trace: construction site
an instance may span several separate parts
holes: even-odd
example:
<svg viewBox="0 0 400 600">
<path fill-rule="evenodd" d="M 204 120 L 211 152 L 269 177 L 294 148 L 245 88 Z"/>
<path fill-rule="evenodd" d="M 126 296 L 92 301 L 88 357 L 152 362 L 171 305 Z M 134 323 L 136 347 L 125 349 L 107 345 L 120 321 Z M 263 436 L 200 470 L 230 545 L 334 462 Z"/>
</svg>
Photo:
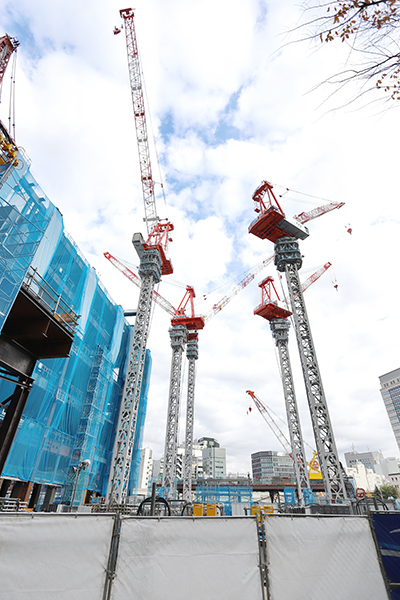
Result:
<svg viewBox="0 0 400 600">
<path fill-rule="evenodd" d="M 305 276 L 301 270 L 313 228 L 341 210 L 345 202 L 328 201 L 292 216 L 286 215 L 284 200 L 268 180 L 256 181 L 246 197 L 248 240 L 261 240 L 265 247 L 263 260 L 236 278 L 207 311 L 199 311 L 194 286 L 184 283 L 179 302 L 171 301 L 158 291 L 158 283 L 180 274 L 175 272 L 173 242 L 177 226 L 166 217 L 166 204 L 156 197 L 160 186 L 155 174 L 149 128 L 150 123 L 133 9 L 121 9 L 113 34 L 126 44 L 127 95 L 133 108 L 136 153 L 142 197 L 140 223 L 132 223 L 132 256 L 122 261 L 106 246 L 102 258 L 121 280 L 140 288 L 136 306 L 117 305 L 89 260 L 64 228 L 64 216 L 35 180 L 27 151 L 19 145 L 11 119 L 8 127 L 0 121 L 0 584 L 6 598 L 81 598 L 83 593 L 99 600 L 130 598 L 218 599 L 307 600 L 321 597 L 340 600 L 400 598 L 400 513 L 394 499 L 385 502 L 356 487 L 341 463 L 304 295 L 333 265 L 328 261 Z M 242 395 L 256 410 L 252 416 L 273 440 L 264 448 L 253 448 L 260 456 L 275 443 L 290 458 L 295 476 L 264 486 L 252 478 L 198 479 L 194 476 L 193 450 L 196 416 L 196 381 L 203 356 L 201 342 L 211 319 L 217 318 L 251 283 L 262 301 L 251 309 L 259 326 L 266 323 L 277 357 L 276 379 L 280 385 L 287 435 L 249 381 Z M 162 480 L 152 480 L 145 495 L 138 495 L 140 463 L 153 370 L 160 351 L 148 342 L 155 311 L 167 312 L 170 349 L 164 424 Z M 7 34 L 0 37 L 0 90 L 6 73 L 14 73 L 19 40 Z M 307 412 L 314 439 L 306 454 L 302 422 Z M 181 477 L 176 474 L 180 436 L 184 441 Z M 307 402 L 301 409 L 296 391 L 302 387 Z M 296 339 L 296 358 L 289 354 L 289 338 Z M 353 232 L 346 224 L 346 236 Z"/>
</svg>

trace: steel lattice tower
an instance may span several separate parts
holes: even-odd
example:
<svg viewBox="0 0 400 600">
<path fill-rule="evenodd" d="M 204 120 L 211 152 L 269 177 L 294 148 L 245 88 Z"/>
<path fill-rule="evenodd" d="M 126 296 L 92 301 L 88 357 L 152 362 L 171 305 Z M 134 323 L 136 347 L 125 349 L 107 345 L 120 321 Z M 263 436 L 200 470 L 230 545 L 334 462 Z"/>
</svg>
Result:
<svg viewBox="0 0 400 600">
<path fill-rule="evenodd" d="M 113 453 L 107 497 L 108 502 L 122 503 L 127 496 L 133 445 L 135 435 L 138 407 L 140 396 L 149 329 L 153 294 L 155 285 L 161 278 L 161 262 L 160 253 L 155 249 L 149 249 L 142 252 L 140 261 L 139 274 L 142 281 L 135 322 L 133 336 L 129 353 L 129 360 L 121 404 L 117 430 Z M 141 234 L 135 234 L 133 240 L 136 248 L 140 244 Z"/>
<path fill-rule="evenodd" d="M 174 325 L 169 330 L 172 351 L 170 383 L 167 420 L 165 444 L 164 456 L 163 485 L 165 491 L 165 495 L 168 499 L 172 498 L 176 473 L 176 460 L 178 440 L 178 428 L 180 399 L 182 360 L 182 356 L 187 337 L 187 328 L 183 325 Z"/>
<path fill-rule="evenodd" d="M 188 375 L 187 403 L 186 418 L 186 427 L 185 450 L 183 476 L 183 500 L 190 503 L 192 499 L 192 472 L 193 450 L 194 413 L 195 387 L 196 361 L 198 358 L 198 346 L 197 331 L 191 331 L 189 339 L 187 343 Z"/>
<path fill-rule="evenodd" d="M 283 236 L 276 240 L 275 247 L 275 264 L 279 272 L 285 272 L 295 324 L 295 329 L 309 406 L 314 432 L 315 440 L 327 496 L 333 499 L 347 499 L 347 493 L 335 441 L 313 341 L 309 322 L 298 272 L 302 265 L 302 258 L 297 240 L 289 236 Z"/>
<path fill-rule="evenodd" d="M 288 426 L 295 472 L 298 496 L 300 503 L 304 504 L 303 491 L 304 488 L 310 488 L 306 459 L 295 391 L 288 347 L 288 340 L 289 320 L 282 318 L 270 320 L 270 327 L 278 350 L 282 382 L 284 394 Z"/>
</svg>

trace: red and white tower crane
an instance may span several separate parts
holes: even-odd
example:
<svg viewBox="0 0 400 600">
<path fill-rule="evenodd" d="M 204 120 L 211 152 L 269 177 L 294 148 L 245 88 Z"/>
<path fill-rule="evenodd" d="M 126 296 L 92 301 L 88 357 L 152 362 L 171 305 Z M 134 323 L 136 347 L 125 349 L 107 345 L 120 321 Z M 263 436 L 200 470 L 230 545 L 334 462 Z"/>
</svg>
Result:
<svg viewBox="0 0 400 600">
<path fill-rule="evenodd" d="M 275 243 L 275 264 L 278 270 L 285 273 L 295 325 L 296 336 L 300 357 L 317 450 L 327 497 L 337 500 L 348 498 L 343 471 L 340 463 L 324 390 L 320 373 L 298 272 L 302 265 L 302 257 L 297 239 L 305 239 L 309 236 L 308 228 L 302 223 L 340 207 L 344 203 L 331 203 L 308 213 L 302 213 L 292 220 L 284 214 L 274 194 L 270 183 L 263 181 L 253 194 L 257 218 L 250 224 L 249 232 L 262 239 L 267 239 Z"/>
<path fill-rule="evenodd" d="M 278 350 L 280 368 L 290 440 L 291 449 L 290 453 L 293 459 L 297 492 L 300 504 L 304 504 L 303 489 L 310 489 L 310 485 L 307 470 L 307 464 L 293 379 L 288 344 L 289 318 L 292 314 L 285 302 L 281 302 L 272 277 L 268 277 L 259 284 L 262 292 L 262 303 L 254 310 L 254 314 L 262 317 L 269 321 L 271 330 Z M 306 280 L 302 285 L 303 292 L 325 272 L 332 265 L 328 261 Z"/>
<path fill-rule="evenodd" d="M 140 259 L 139 275 L 141 280 L 140 293 L 132 341 L 129 354 L 129 360 L 121 405 L 111 464 L 107 493 L 107 502 L 123 503 L 128 491 L 129 477 L 139 401 L 141 390 L 154 289 L 156 283 L 160 281 L 162 275 L 173 273 L 172 263 L 168 257 L 168 245 L 171 240 L 170 236 L 173 226 L 168 220 L 160 220 L 157 213 L 150 157 L 141 72 L 134 21 L 133 9 L 120 10 L 120 16 L 124 19 L 129 73 L 137 142 L 148 239 L 144 241 L 141 233 L 134 233 L 132 241 Z"/>
<path fill-rule="evenodd" d="M 178 430 L 182 357 L 185 343 L 187 343 L 186 353 L 188 361 L 188 377 L 184 466 L 183 471 L 183 499 L 187 502 L 191 502 L 191 494 L 194 418 L 195 368 L 198 357 L 198 333 L 210 319 L 220 312 L 232 299 L 254 279 L 256 275 L 270 264 L 274 257 L 270 256 L 248 271 L 236 285 L 218 302 L 214 304 L 209 312 L 204 316 L 196 316 L 194 309 L 194 290 L 191 286 L 187 286 L 186 293 L 177 310 L 168 301 L 155 291 L 153 291 L 153 300 L 167 312 L 172 317 L 170 333 L 172 352 L 168 408 L 164 458 L 163 486 L 167 497 L 171 497 L 176 476 L 176 463 L 178 442 L 177 438 Z M 143 282 L 133 270 L 108 252 L 103 254 L 123 275 L 140 288 Z M 189 304 L 190 314 L 185 314 Z"/>
</svg>

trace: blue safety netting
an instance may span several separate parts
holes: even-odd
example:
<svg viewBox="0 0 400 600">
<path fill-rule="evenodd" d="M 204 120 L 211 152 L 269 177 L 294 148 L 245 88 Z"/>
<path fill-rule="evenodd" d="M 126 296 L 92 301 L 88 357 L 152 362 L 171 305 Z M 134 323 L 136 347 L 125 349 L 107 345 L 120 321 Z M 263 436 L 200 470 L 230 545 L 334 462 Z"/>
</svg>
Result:
<svg viewBox="0 0 400 600">
<path fill-rule="evenodd" d="M 53 215 L 58 210 L 50 202 L 30 173 L 29 167 L 30 161 L 23 152 L 19 150 L 18 155 L 19 162 L 16 168 L 10 165 L 1 165 L 0 172 L 0 330 L 7 316 L 24 277 L 42 239 L 45 231 Z"/>
<path fill-rule="evenodd" d="M 252 504 L 253 496 L 253 491 L 251 486 L 231 485 L 214 485 L 198 482 L 196 489 L 195 501 L 199 503 L 216 503 L 224 505 L 224 514 L 230 516 L 232 515 L 232 504 L 237 503 L 243 503 Z"/>
<path fill-rule="evenodd" d="M 70 500 L 72 487 L 75 489 L 75 504 L 82 500 L 86 489 L 105 494 L 132 332 L 132 328 L 124 317 L 122 308 L 114 303 L 90 266 L 73 241 L 64 230 L 62 216 L 40 189 L 30 172 L 28 163 L 20 159 L 21 170 L 13 169 L 0 175 L 0 323 L 1 329 L 30 265 L 80 317 L 69 358 L 38 360 L 33 374 L 34 384 L 2 475 L 49 485 L 65 485 L 63 501 Z M 139 408 L 130 483 L 133 487 L 137 480 L 151 366 L 151 355 L 147 350 L 142 391 Z M 13 391 L 13 384 L 0 379 L 0 400 L 7 398 Z M 79 481 L 71 468 L 87 458 L 91 467 L 79 473 Z"/>
</svg>

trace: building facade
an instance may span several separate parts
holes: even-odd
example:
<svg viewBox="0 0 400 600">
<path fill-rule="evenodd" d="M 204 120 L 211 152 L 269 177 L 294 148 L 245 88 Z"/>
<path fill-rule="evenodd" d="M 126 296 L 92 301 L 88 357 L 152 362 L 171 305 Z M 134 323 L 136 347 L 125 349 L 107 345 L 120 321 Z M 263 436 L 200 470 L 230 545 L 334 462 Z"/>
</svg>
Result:
<svg viewBox="0 0 400 600">
<path fill-rule="evenodd" d="M 365 468 L 377 473 L 376 466 L 380 464 L 381 460 L 384 460 L 382 453 L 378 451 L 368 452 L 358 453 L 360 452 L 353 451 L 344 454 L 346 462 L 347 467 L 351 468 L 355 467 L 359 463 L 363 464 Z"/>
<path fill-rule="evenodd" d="M 287 454 L 283 452 L 269 451 L 260 451 L 251 455 L 252 471 L 252 478 L 255 483 L 260 483 L 271 484 L 276 483 L 295 484 L 295 476 L 293 463 L 293 459 Z"/>
<path fill-rule="evenodd" d="M 21 343 L 9 336 L 9 322 L 19 298 L 36 289 L 36 304 L 54 328 L 64 315 L 56 311 L 59 306 L 70 306 L 78 317 L 70 350 L 54 358 L 37 358 L 32 375 L 33 383 L 12 445 L 0 477 L 0 496 L 11 494 L 23 500 L 29 500 L 31 508 L 37 508 L 45 498 L 48 504 L 61 500 L 68 503 L 73 495 L 75 505 L 83 501 L 87 491 L 101 495 L 105 493 L 133 327 L 125 319 L 122 307 L 114 302 L 81 252 L 64 229 L 62 215 L 41 189 L 31 173 L 29 158 L 18 149 L 18 163 L 7 163 L 1 151 L 5 132 L 0 140 L 0 338 L 11 344 Z M 130 481 L 130 487 L 134 487 L 139 473 L 141 439 L 146 411 L 152 356 L 147 352 L 142 392 L 139 405 Z M 0 426 L 0 432 L 7 415 L 7 402 L 16 387 L 0 373 Z M 30 330 L 34 333 L 38 326 L 26 313 L 20 332 L 29 338 Z M 79 473 L 78 481 L 74 469 L 82 460 L 90 460 L 90 467 Z M 49 332 L 44 328 L 39 338 L 45 340 Z M 49 310 L 53 300 L 56 308 Z"/>
<path fill-rule="evenodd" d="M 220 443 L 214 438 L 203 437 L 196 440 L 195 444 L 198 445 L 202 453 L 202 464 L 203 478 L 222 479 L 226 478 L 226 449 L 220 447 Z"/>
<path fill-rule="evenodd" d="M 398 447 L 400 450 L 400 367 L 379 377 L 381 387 L 380 391 L 383 399 Z"/>
</svg>

